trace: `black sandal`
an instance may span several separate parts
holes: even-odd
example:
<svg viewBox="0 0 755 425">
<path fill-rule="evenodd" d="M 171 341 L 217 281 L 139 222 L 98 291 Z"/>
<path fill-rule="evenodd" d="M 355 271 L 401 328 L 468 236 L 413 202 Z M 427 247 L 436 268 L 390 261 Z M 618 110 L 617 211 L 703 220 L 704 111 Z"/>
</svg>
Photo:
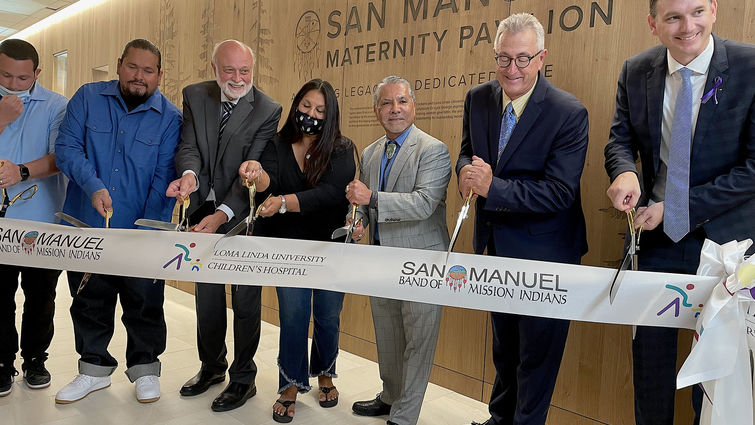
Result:
<svg viewBox="0 0 755 425">
<path fill-rule="evenodd" d="M 288 400 L 284 401 L 279 399 L 275 401 L 283 406 L 284 406 L 285 410 L 283 415 L 278 414 L 274 409 L 272 416 L 274 420 L 279 423 L 288 423 L 292 421 L 293 417 L 288 415 L 288 411 L 290 406 L 295 404 L 295 400 Z"/>
<path fill-rule="evenodd" d="M 330 386 L 328 387 L 319 387 L 320 391 L 326 396 L 326 400 L 322 401 L 318 399 L 320 406 L 324 408 L 328 408 L 336 406 L 338 403 L 338 397 L 331 399 L 327 399 L 327 396 L 331 391 L 337 388 L 334 386 Z"/>
</svg>

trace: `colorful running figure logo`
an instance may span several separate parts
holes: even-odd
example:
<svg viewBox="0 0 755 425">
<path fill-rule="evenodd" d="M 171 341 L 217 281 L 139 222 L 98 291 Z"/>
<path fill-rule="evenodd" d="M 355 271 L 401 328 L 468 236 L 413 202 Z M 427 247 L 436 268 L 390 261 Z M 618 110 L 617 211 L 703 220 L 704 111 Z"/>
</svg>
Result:
<svg viewBox="0 0 755 425">
<path fill-rule="evenodd" d="M 31 254 L 35 246 L 36 240 L 39 234 L 37 231 L 30 231 L 24 235 L 21 245 L 23 249 L 26 254 Z"/>
<path fill-rule="evenodd" d="M 674 285 L 668 284 L 664 286 L 680 294 L 656 314 L 660 316 L 673 307 L 674 307 L 674 317 L 679 317 L 681 306 L 689 308 L 694 312 L 694 318 L 698 317 L 703 308 L 703 304 L 698 304 L 698 306 L 693 308 L 692 304 L 688 303 L 688 295 L 685 290 Z M 690 283 L 685 286 L 686 290 L 691 291 L 695 288 L 695 285 Z"/>
<path fill-rule="evenodd" d="M 450 268 L 447 276 L 446 281 L 450 288 L 455 292 L 459 291 L 466 284 L 467 278 L 466 280 L 467 272 L 463 266 L 455 265 Z"/>
<path fill-rule="evenodd" d="M 181 249 L 181 252 L 177 255 L 169 260 L 162 268 L 164 269 L 173 263 L 176 263 L 176 270 L 180 270 L 182 266 L 184 261 L 189 263 L 191 267 L 191 271 L 199 271 L 202 266 L 201 260 L 197 258 L 192 260 L 189 256 L 190 252 L 189 248 L 196 248 L 196 243 L 191 243 L 188 248 L 181 244 L 175 244 L 176 247 Z"/>
</svg>

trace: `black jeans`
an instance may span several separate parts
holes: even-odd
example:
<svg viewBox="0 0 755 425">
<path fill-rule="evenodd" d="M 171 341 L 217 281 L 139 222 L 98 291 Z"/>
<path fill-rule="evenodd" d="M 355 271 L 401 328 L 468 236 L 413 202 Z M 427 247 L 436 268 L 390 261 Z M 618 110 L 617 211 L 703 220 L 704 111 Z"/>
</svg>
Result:
<svg viewBox="0 0 755 425">
<path fill-rule="evenodd" d="M 55 305 L 56 288 L 60 270 L 43 269 L 5 265 L 0 265 L 0 363 L 12 365 L 19 348 L 19 337 L 15 324 L 15 296 L 18 286 L 18 276 L 21 275 L 21 286 L 25 296 L 22 319 L 20 346 L 21 350 L 21 357 L 28 361 L 34 358 L 44 361 L 49 357 L 47 352 L 53 336 L 53 320 Z"/>
<path fill-rule="evenodd" d="M 79 369 L 81 373 L 96 376 L 107 376 L 116 368 L 117 362 L 108 351 L 108 346 L 113 334 L 116 303 L 119 296 L 123 312 L 121 319 L 127 333 L 126 362 L 129 369 L 126 373 L 132 381 L 141 376 L 148 375 L 160 375 L 158 356 L 165 350 L 167 331 L 163 312 L 164 290 L 164 281 L 159 280 L 154 284 L 152 279 L 93 274 L 80 294 L 75 294 L 84 273 L 68 272 L 69 286 L 73 299 L 70 311 L 73 320 L 76 350 L 80 356 Z"/>
</svg>

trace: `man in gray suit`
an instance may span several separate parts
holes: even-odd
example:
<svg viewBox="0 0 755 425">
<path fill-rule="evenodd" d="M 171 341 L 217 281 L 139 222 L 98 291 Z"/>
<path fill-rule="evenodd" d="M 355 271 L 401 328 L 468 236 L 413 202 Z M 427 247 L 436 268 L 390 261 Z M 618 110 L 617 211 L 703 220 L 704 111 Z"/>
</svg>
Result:
<svg viewBox="0 0 755 425">
<path fill-rule="evenodd" d="M 377 87 L 374 97 L 374 111 L 386 134 L 370 145 L 362 153 L 360 180 L 353 180 L 346 188 L 346 196 L 351 203 L 359 205 L 359 216 L 362 220 L 354 229 L 354 238 L 357 242 L 363 237 L 365 229 L 370 223 L 370 241 L 377 245 L 446 251 L 449 241 L 445 208 L 446 189 L 451 175 L 450 155 L 446 145 L 413 125 L 415 114 L 415 98 L 410 84 L 403 78 L 391 76 L 385 78 Z M 384 388 L 375 399 L 355 402 L 352 408 L 357 415 L 371 416 L 389 415 L 388 424 L 409 425 L 417 422 L 433 362 L 442 311 L 442 306 L 374 297 L 370 300 L 375 329 L 380 373 Z"/>
<path fill-rule="evenodd" d="M 238 168 L 244 160 L 257 160 L 268 142 L 276 132 L 282 109 L 280 105 L 252 85 L 254 54 L 250 47 L 236 40 L 227 40 L 216 45 L 212 60 L 212 67 L 217 79 L 186 86 L 183 91 L 183 110 L 184 122 L 181 142 L 175 157 L 176 171 L 182 176 L 171 183 L 167 191 L 167 196 L 184 198 L 190 196 L 190 223 L 197 223 L 193 231 L 208 233 L 224 233 L 250 214 L 247 190 L 238 181 Z M 245 286 L 233 286 L 232 303 L 234 314 L 234 360 L 229 369 L 230 382 L 223 392 L 213 401 L 211 408 L 215 411 L 228 411 L 241 406 L 256 393 L 255 380 L 257 369 L 253 359 L 260 337 L 261 287 Z M 212 385 L 223 382 L 227 368 L 225 339 L 226 331 L 226 300 L 224 285 L 204 283 L 196 283 L 197 341 L 199 355 L 202 365 L 200 371 L 181 388 L 180 395 L 193 396 L 203 393 Z"/>
</svg>

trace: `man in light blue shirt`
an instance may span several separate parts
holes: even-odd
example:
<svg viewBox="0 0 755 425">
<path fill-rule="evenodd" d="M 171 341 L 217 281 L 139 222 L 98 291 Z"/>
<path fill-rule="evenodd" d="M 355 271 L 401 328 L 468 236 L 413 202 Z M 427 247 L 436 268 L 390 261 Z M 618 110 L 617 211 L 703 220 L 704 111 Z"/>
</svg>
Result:
<svg viewBox="0 0 755 425">
<path fill-rule="evenodd" d="M 10 39 L 0 43 L 0 138 L 0 186 L 8 195 L 0 201 L 0 216 L 46 222 L 55 222 L 54 213 L 62 208 L 66 180 L 55 165 L 54 142 L 68 101 L 62 96 L 47 90 L 36 81 L 40 71 L 38 54 L 34 47 L 26 41 Z M 60 271 L 2 264 L 0 268 L 0 397 L 11 392 L 16 371 L 13 364 L 19 347 L 19 336 L 15 326 L 15 293 L 18 287 L 19 273 L 25 297 L 20 339 L 21 356 L 24 360 L 22 368 L 27 386 L 37 389 L 50 386 L 50 375 L 43 365 L 48 356 L 47 350 L 52 339 L 55 291 Z M 36 184 L 38 192 L 31 198 L 18 200 L 9 206 L 9 201 Z"/>
</svg>

